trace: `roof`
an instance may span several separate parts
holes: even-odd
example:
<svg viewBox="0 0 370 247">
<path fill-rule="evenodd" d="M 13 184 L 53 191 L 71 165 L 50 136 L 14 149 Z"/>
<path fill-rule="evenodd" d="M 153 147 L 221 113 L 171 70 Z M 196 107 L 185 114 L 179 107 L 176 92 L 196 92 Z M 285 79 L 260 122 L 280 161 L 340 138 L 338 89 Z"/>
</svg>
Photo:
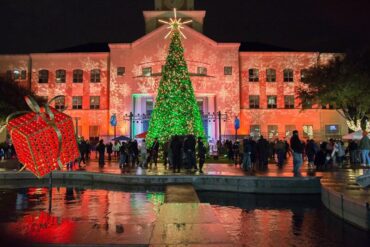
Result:
<svg viewBox="0 0 370 247">
<path fill-rule="evenodd" d="M 50 51 L 48 52 L 55 53 L 68 53 L 91 52 L 109 52 L 110 50 L 108 46 L 108 43 L 86 43 L 88 44 L 83 44 L 75 46 L 64 48 L 56 50 Z"/>
<path fill-rule="evenodd" d="M 277 46 L 269 44 L 257 42 L 251 42 L 245 41 L 247 42 L 241 42 L 240 49 L 238 49 L 242 52 L 251 51 L 257 52 L 255 51 L 268 52 L 288 52 L 297 51 L 292 49 Z"/>
</svg>

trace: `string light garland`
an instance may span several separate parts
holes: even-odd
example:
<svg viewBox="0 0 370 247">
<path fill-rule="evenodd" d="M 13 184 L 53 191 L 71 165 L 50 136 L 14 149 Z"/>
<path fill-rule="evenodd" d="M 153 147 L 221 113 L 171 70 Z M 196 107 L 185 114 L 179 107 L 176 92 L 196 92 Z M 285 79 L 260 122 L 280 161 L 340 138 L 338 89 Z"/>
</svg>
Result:
<svg viewBox="0 0 370 247">
<path fill-rule="evenodd" d="M 154 138 L 158 138 L 159 142 L 163 143 L 170 139 L 172 135 L 185 135 L 192 134 L 198 137 L 205 138 L 203 123 L 190 78 L 186 62 L 184 56 L 184 49 L 181 42 L 181 36 L 186 37 L 181 31 L 182 24 L 190 22 L 181 22 L 181 18 L 177 20 L 176 11 L 174 8 L 174 19 L 170 17 L 170 22 L 160 21 L 168 24 L 171 28 L 170 32 L 165 37 L 171 36 L 171 41 L 166 62 L 162 70 L 162 77 L 159 84 L 158 91 L 154 109 L 150 120 L 147 138 L 147 142 L 150 146 Z"/>
<path fill-rule="evenodd" d="M 173 10 L 174 14 L 174 18 L 169 18 L 170 21 L 160 20 L 158 21 L 160 22 L 168 25 L 168 27 L 167 28 L 171 30 L 166 34 L 165 39 L 175 32 L 179 32 L 183 38 L 184 37 L 186 40 L 186 36 L 182 33 L 181 29 L 184 29 L 183 25 L 188 24 L 192 22 L 192 20 L 190 20 L 182 22 L 182 20 L 181 18 L 177 19 L 177 12 L 175 7 Z"/>
</svg>

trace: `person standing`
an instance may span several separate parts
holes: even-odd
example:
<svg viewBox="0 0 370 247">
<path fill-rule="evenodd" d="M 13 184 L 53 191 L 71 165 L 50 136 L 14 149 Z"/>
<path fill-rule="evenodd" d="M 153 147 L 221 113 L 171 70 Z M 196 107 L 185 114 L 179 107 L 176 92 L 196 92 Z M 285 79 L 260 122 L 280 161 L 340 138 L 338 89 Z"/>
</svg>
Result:
<svg viewBox="0 0 370 247">
<path fill-rule="evenodd" d="M 285 160 L 285 156 L 286 152 L 285 148 L 286 148 L 285 142 L 284 142 L 281 140 L 277 139 L 275 146 L 275 151 L 277 155 L 277 164 L 279 168 L 282 168 Z"/>
<path fill-rule="evenodd" d="M 199 161 L 199 172 L 202 173 L 203 173 L 203 166 L 205 162 L 206 152 L 206 148 L 203 142 L 202 143 L 202 138 L 200 137 L 198 137 L 197 149 Z"/>
<path fill-rule="evenodd" d="M 317 145 L 313 139 L 309 139 L 305 147 L 305 153 L 307 157 L 308 163 L 308 167 L 311 168 L 313 167 L 316 153 L 319 151 Z"/>
<path fill-rule="evenodd" d="M 290 140 L 290 144 L 291 148 L 293 151 L 293 169 L 294 175 L 299 175 L 301 166 L 302 166 L 303 160 L 302 153 L 303 155 L 303 146 L 301 140 L 299 139 L 298 132 L 299 131 L 295 130 L 293 131 L 293 135 Z"/>
<path fill-rule="evenodd" d="M 113 150 L 115 158 L 118 159 L 120 151 L 120 142 L 116 140 L 113 145 Z"/>
<path fill-rule="evenodd" d="M 247 136 L 243 141 L 243 169 L 247 171 L 251 171 L 252 170 L 252 166 L 251 157 L 253 147 L 252 146 L 252 141 L 250 136 Z"/>
<path fill-rule="evenodd" d="M 110 141 L 106 146 L 107 151 L 108 155 L 108 161 L 111 161 L 111 157 L 113 150 L 113 145 Z"/>
<path fill-rule="evenodd" d="M 357 153 L 358 151 L 358 143 L 357 145 L 356 141 L 352 140 L 349 143 L 349 144 L 347 148 L 348 153 L 349 151 L 350 160 L 350 164 L 353 165 L 359 164 L 358 161 L 359 161 Z"/>
<path fill-rule="evenodd" d="M 184 143 L 184 150 L 186 158 L 187 164 L 187 169 L 193 169 L 198 170 L 196 163 L 195 153 L 195 149 L 196 143 L 195 138 L 193 135 L 189 135 L 185 138 Z"/>
<path fill-rule="evenodd" d="M 140 147 L 140 151 L 141 161 L 139 166 L 142 167 L 146 167 L 147 165 L 147 160 L 148 156 L 147 152 L 147 148 L 146 143 L 144 138 Z"/>
<path fill-rule="evenodd" d="M 127 154 L 127 147 L 125 142 L 122 142 L 122 143 L 119 148 L 119 166 L 120 168 L 124 168 L 125 162 L 126 164 Z"/>
<path fill-rule="evenodd" d="M 166 170 L 167 166 L 167 163 L 171 163 L 169 161 L 169 140 L 168 140 L 164 143 L 163 148 L 163 155 L 164 167 Z M 170 164 L 169 165 L 170 167 Z"/>
<path fill-rule="evenodd" d="M 81 167 L 81 163 L 82 161 L 84 165 L 86 164 L 85 155 L 86 144 L 84 139 L 82 136 L 81 139 L 78 144 L 79 153 L 80 153 L 79 161 L 78 163 L 79 167 Z"/>
<path fill-rule="evenodd" d="M 102 139 L 99 142 L 99 143 L 96 149 L 99 155 L 99 160 L 98 162 L 100 167 L 104 166 L 105 162 L 104 163 L 105 149 L 105 145 Z"/>
<path fill-rule="evenodd" d="M 151 156 L 150 163 L 149 165 L 151 170 L 152 166 L 152 163 L 154 160 L 155 168 L 157 168 L 157 164 L 159 148 L 159 143 L 158 138 L 155 138 L 150 150 Z"/>
<path fill-rule="evenodd" d="M 172 155 L 172 159 L 173 165 L 172 163 L 173 171 L 174 173 L 179 172 L 180 172 L 182 155 L 182 144 L 180 139 L 179 136 L 175 135 L 174 137 L 173 135 L 170 145 L 170 147 Z"/>
<path fill-rule="evenodd" d="M 267 140 L 261 135 L 259 140 L 257 142 L 257 148 L 258 158 L 259 168 L 263 170 L 267 169 L 268 163 L 268 156 L 269 144 Z"/>
<path fill-rule="evenodd" d="M 239 151 L 239 142 L 237 139 L 232 146 L 232 150 L 234 163 L 236 166 L 238 163 L 240 158 Z"/>
<path fill-rule="evenodd" d="M 360 139 L 359 148 L 361 150 L 362 162 L 361 161 L 362 166 L 366 167 L 366 166 L 370 167 L 370 159 L 369 155 L 370 151 L 370 140 L 366 131 L 363 131 L 363 136 L 361 140 Z"/>
</svg>

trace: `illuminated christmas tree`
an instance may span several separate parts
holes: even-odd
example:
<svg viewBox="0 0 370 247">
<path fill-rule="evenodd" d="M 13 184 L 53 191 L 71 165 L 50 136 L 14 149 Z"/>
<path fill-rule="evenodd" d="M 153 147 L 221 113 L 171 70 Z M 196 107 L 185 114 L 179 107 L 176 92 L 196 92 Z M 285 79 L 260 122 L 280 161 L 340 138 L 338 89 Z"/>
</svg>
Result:
<svg viewBox="0 0 370 247">
<path fill-rule="evenodd" d="M 169 48 L 169 52 L 164 66 L 162 70 L 162 77 L 160 81 L 154 109 L 150 120 L 147 141 L 150 144 L 157 137 L 162 144 L 174 135 L 185 135 L 192 134 L 196 136 L 205 137 L 202 120 L 198 105 L 195 97 L 186 62 L 184 56 L 184 50 L 181 41 L 181 36 L 185 37 L 181 30 L 183 25 L 191 21 L 181 22 L 181 18 L 177 20 L 176 13 L 174 9 L 175 18 L 171 18 L 169 22 L 159 20 L 169 25 L 170 30 L 166 37 L 171 37 L 171 42 Z"/>
</svg>

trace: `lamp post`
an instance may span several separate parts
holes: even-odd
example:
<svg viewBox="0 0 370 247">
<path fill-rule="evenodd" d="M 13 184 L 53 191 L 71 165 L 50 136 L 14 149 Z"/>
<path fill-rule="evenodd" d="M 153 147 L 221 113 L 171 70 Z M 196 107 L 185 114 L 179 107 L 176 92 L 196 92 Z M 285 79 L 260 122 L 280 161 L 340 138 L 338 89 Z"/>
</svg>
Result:
<svg viewBox="0 0 370 247">
<path fill-rule="evenodd" d="M 226 121 L 227 119 L 227 114 L 225 113 L 221 113 L 221 111 L 217 111 L 219 112 L 208 112 L 208 114 L 203 114 L 202 117 L 204 119 L 206 119 L 210 121 L 213 120 L 215 122 L 217 119 L 218 121 L 218 134 L 219 140 L 221 143 L 221 128 L 222 130 L 221 122 L 222 120 Z"/>
<path fill-rule="evenodd" d="M 126 121 L 129 121 L 130 131 L 130 137 L 132 140 L 133 136 L 133 130 L 132 132 L 133 124 L 136 120 L 137 121 L 149 120 L 150 119 L 150 115 L 144 114 L 133 114 L 131 111 L 129 114 L 125 114 L 123 119 Z"/>
</svg>

